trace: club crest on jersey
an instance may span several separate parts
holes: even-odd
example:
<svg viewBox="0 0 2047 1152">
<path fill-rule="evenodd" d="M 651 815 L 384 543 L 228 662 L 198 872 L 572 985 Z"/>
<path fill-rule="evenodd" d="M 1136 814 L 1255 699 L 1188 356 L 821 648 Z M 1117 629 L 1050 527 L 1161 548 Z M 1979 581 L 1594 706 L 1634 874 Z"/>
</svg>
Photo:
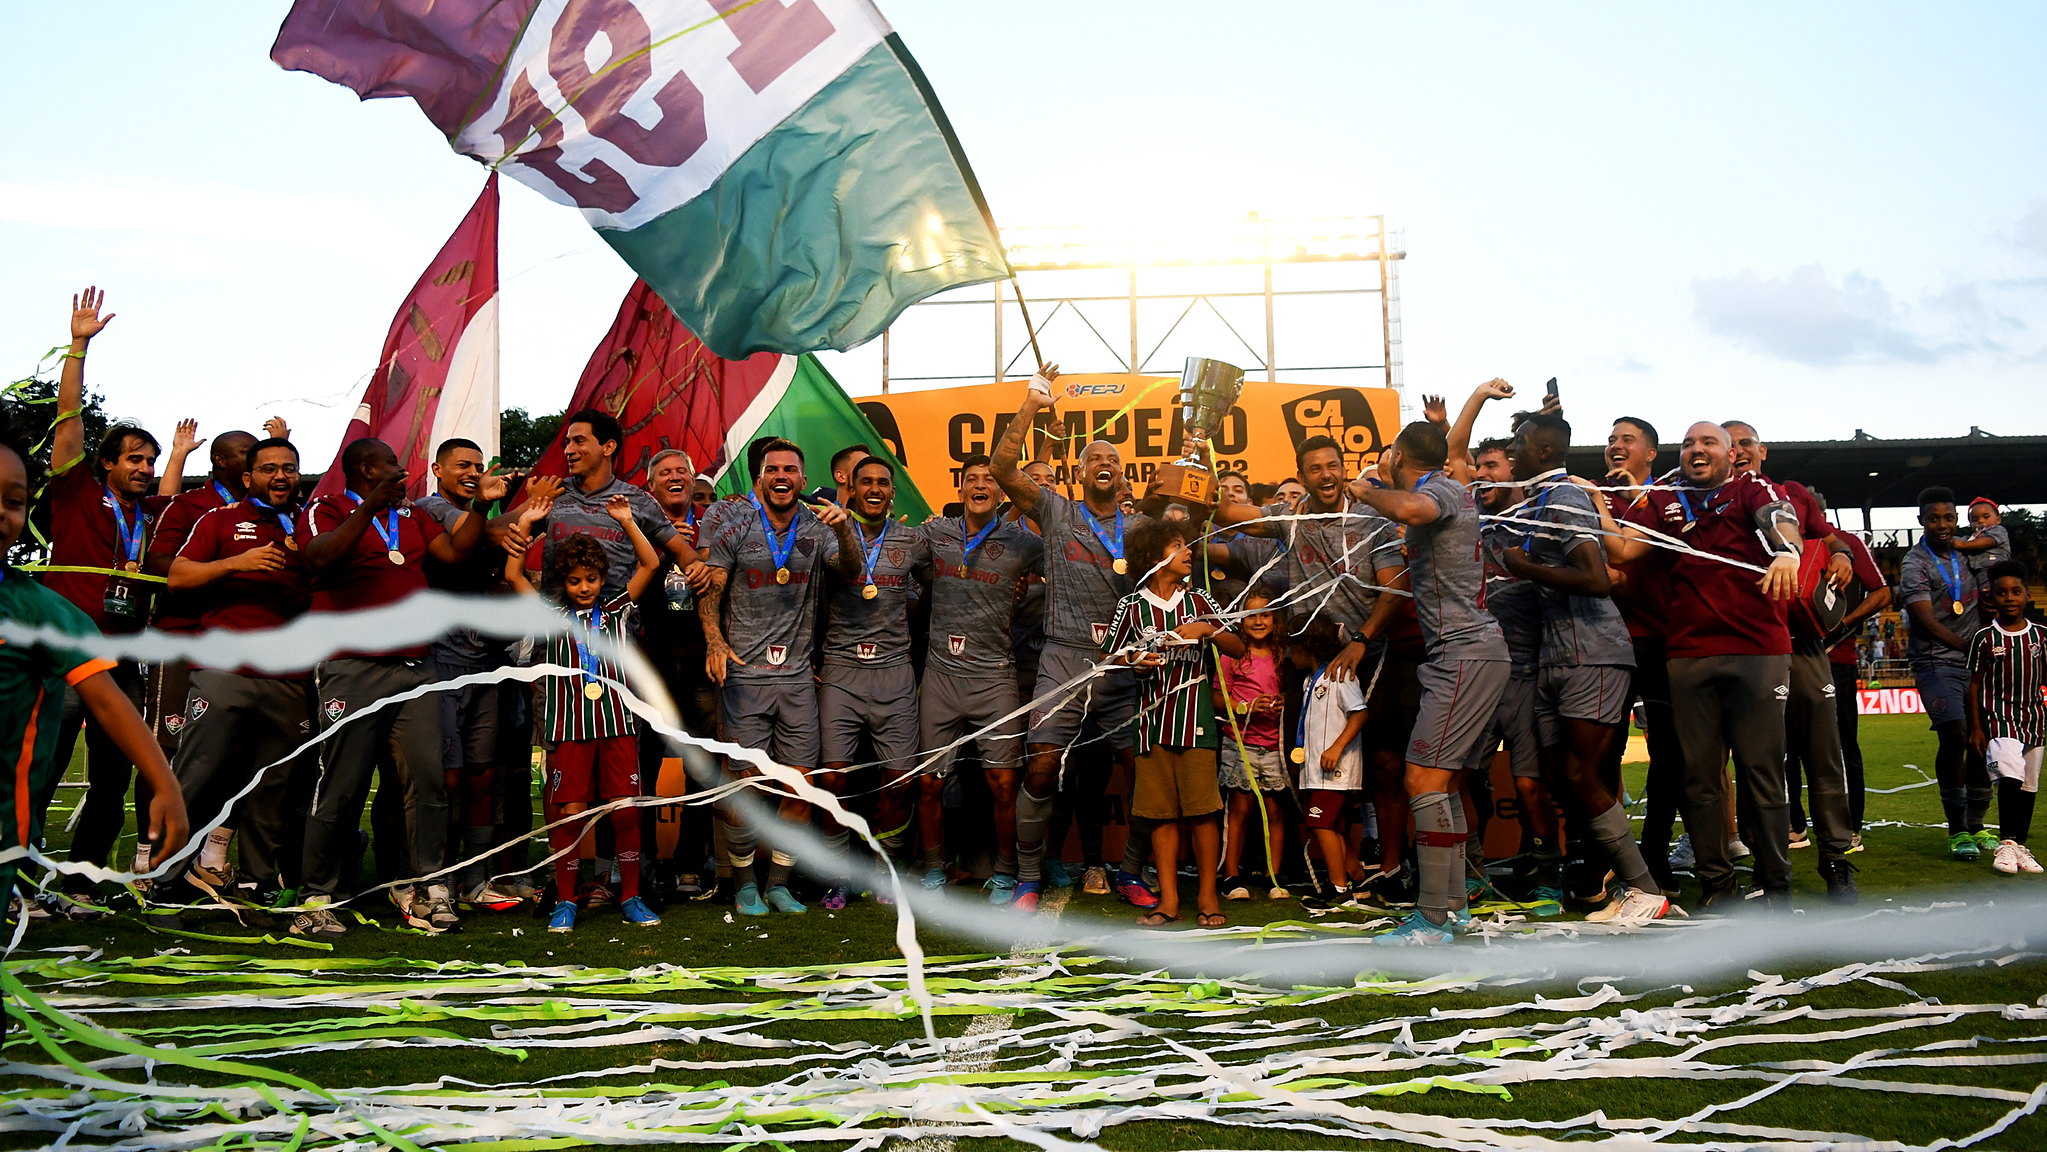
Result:
<svg viewBox="0 0 2047 1152">
<path fill-rule="evenodd" d="M 900 568 L 904 566 L 907 558 L 905 550 L 899 546 L 891 545 L 884 549 L 885 562 L 891 567 Z"/>
<path fill-rule="evenodd" d="M 187 722 L 183 714 L 172 714 L 164 718 L 165 731 L 174 736 L 180 735 Z"/>
<path fill-rule="evenodd" d="M 194 696 L 189 704 L 189 717 L 193 722 L 203 718 L 209 707 L 208 701 L 203 698 Z"/>
<path fill-rule="evenodd" d="M 1091 628 L 1094 641 L 1098 646 L 1108 637 L 1109 625 L 1105 623 L 1092 623 Z"/>
<path fill-rule="evenodd" d="M 855 642 L 855 653 L 857 658 L 863 661 L 872 661 L 878 658 L 879 654 L 878 644 L 873 642 Z"/>
<path fill-rule="evenodd" d="M 338 721 L 345 712 L 347 707 L 346 702 L 339 698 L 332 698 L 324 702 L 322 712 L 325 718 L 331 723 Z"/>
<path fill-rule="evenodd" d="M 789 649 L 784 645 L 768 645 L 766 652 L 766 657 L 769 664 L 773 666 L 782 666 L 786 661 Z"/>
<path fill-rule="evenodd" d="M 948 651 L 950 655 L 957 657 L 964 654 L 967 644 L 967 638 L 962 635 L 947 635 L 947 641 Z"/>
</svg>

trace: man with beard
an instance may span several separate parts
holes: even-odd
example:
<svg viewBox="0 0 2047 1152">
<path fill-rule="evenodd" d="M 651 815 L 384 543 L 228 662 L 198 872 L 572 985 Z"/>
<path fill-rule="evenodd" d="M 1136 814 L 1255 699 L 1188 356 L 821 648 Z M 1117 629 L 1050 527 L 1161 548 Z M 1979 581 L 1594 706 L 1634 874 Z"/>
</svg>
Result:
<svg viewBox="0 0 2047 1152">
<path fill-rule="evenodd" d="M 1415 876 L 1403 863 L 1409 807 L 1402 779 L 1402 755 L 1411 733 L 1419 700 L 1419 649 L 1411 615 L 1403 606 L 1408 581 L 1399 528 L 1370 507 L 1347 499 L 1344 454 L 1333 438 L 1317 435 L 1298 444 L 1295 459 L 1306 492 L 1290 511 L 1274 516 L 1244 505 L 1219 506 L 1214 518 L 1218 525 L 1239 525 L 1250 534 L 1278 540 L 1284 544 L 1287 593 L 1283 600 L 1291 630 L 1297 632 L 1316 617 L 1334 620 L 1347 643 L 1325 673 L 1336 681 L 1358 678 L 1369 684 L 1364 748 L 1370 765 L 1381 852 L 1380 867 L 1365 881 L 1377 900 L 1396 904 L 1410 901 Z M 1348 877 L 1329 877 L 1329 884 L 1342 888 Z"/>
<path fill-rule="evenodd" d="M 817 641 L 818 603 L 827 566 L 848 582 L 860 575 L 860 550 L 845 509 L 835 504 L 819 504 L 807 515 L 799 500 L 805 478 L 802 449 L 787 440 L 766 441 L 747 508 L 722 518 L 718 536 L 707 544 L 708 589 L 699 614 L 705 637 L 707 675 L 721 687 L 721 719 L 727 741 L 762 751 L 781 764 L 805 775 L 822 764 L 818 696 L 810 658 Z M 732 805 L 724 806 L 729 862 L 737 882 L 734 907 L 743 915 L 765 916 L 770 908 L 793 915 L 808 911 L 787 887 L 795 856 L 784 850 L 772 849 L 765 900 L 754 878 L 755 833 Z M 780 800 L 780 820 L 798 826 L 809 822 L 809 805 L 799 798 Z M 741 779 L 759 776 L 759 769 L 732 763 L 730 770 Z M 826 560 L 836 540 L 836 563 Z"/>
<path fill-rule="evenodd" d="M 500 685 L 480 682 L 437 694 L 441 711 L 442 769 L 455 825 L 457 859 L 471 861 L 455 875 L 455 887 L 465 905 L 503 912 L 519 906 L 520 895 L 489 884 L 491 865 L 487 856 L 497 827 L 497 770 L 503 726 Z M 489 507 L 506 496 L 511 483 L 488 468 L 479 445 L 467 438 L 451 438 L 438 445 L 431 468 L 436 489 L 413 505 L 450 533 L 465 515 L 487 516 Z M 467 627 L 447 630 L 429 646 L 429 659 L 437 679 L 450 680 L 491 670 L 505 664 L 505 644 Z M 465 595 L 490 595 L 502 590 L 504 562 L 497 548 L 479 547 L 452 566 L 429 556 L 426 565 L 427 582 L 434 589 Z"/>
<path fill-rule="evenodd" d="M 1743 800 L 1757 820 L 1754 877 L 1766 908 L 1789 911 L 1788 824 L 1783 776 L 1784 713 L 1789 687 L 1790 640 L 1785 604 L 1797 591 L 1799 559 L 1798 514 L 1778 488 L 1756 473 L 1734 473 L 1726 430 L 1708 421 L 1688 429 L 1680 456 L 1681 483 L 1630 508 L 1624 528 L 1607 523 L 1610 556 L 1619 563 L 1635 562 L 1659 543 L 1670 545 L 1654 589 L 1667 608 L 1667 651 L 1676 731 L 1685 756 L 1684 811 L 1703 889 L 1700 909 L 1725 912 L 1739 900 L 1728 846 L 1730 835 L 1724 764 L 1731 750 Z"/>
<path fill-rule="evenodd" d="M 304 823 L 290 824 L 292 777 L 302 760 L 284 758 L 307 737 L 311 713 L 305 672 L 272 673 L 252 668 L 193 667 L 182 715 L 186 718 L 173 766 L 187 809 L 206 822 L 259 771 L 262 779 L 234 810 L 247 903 L 265 904 L 263 896 L 297 884 Z M 251 442 L 245 453 L 249 469 L 236 485 L 244 497 L 200 516 L 170 565 L 168 583 L 185 609 L 196 613 L 194 631 L 258 632 L 284 626 L 307 610 L 310 574 L 297 539 L 299 457 L 290 441 L 272 438 Z M 236 900 L 222 844 L 218 861 L 201 855 L 184 877 L 219 900 Z M 162 899 L 182 903 L 173 879 Z"/>
<path fill-rule="evenodd" d="M 1070 757 L 1087 794 L 1078 798 L 1082 804 L 1105 791 L 1110 771 L 1101 767 L 1107 759 L 1134 769 L 1135 688 L 1130 670 L 1113 666 L 1096 671 L 1100 649 L 1119 602 L 1136 587 L 1125 556 L 1125 535 L 1146 517 L 1125 512 L 1119 501 L 1126 480 L 1118 450 L 1106 441 L 1092 441 L 1082 452 L 1079 467 L 1084 498 L 1078 503 L 1037 484 L 1017 466 L 1025 440 L 1040 412 L 1050 407 L 1057 366 L 1049 366 L 1032 380 L 1018 413 L 1004 431 L 990 462 L 993 475 L 1017 508 L 1039 526 L 1044 544 L 1045 636 L 1033 698 L 1025 776 L 1017 804 L 1018 905 L 1034 910 L 1041 890 L 1048 821 Z M 1143 855 L 1150 824 L 1133 817 L 1112 891 L 1136 908 L 1152 909 L 1158 900 L 1141 879 Z"/>
<path fill-rule="evenodd" d="M 1422 420 L 1405 427 L 1376 465 L 1376 476 L 1361 477 L 1350 485 L 1350 495 L 1387 519 L 1406 526 L 1407 571 L 1429 659 L 1419 670 L 1421 694 L 1415 725 L 1405 753 L 1405 774 L 1419 868 L 1417 911 L 1397 927 L 1373 939 L 1377 945 L 1432 945 L 1449 942 L 1457 922 L 1468 920 L 1463 872 L 1468 830 L 1461 805 L 1454 799 L 1465 771 L 1493 717 L 1510 674 L 1509 655 L 1498 623 L 1483 610 L 1484 587 L 1479 542 L 1479 514 L 1470 493 L 1443 472 L 1449 448 L 1442 428 Z"/>
<path fill-rule="evenodd" d="M 1508 571 L 1541 587 L 1543 635 L 1536 699 L 1538 729 L 1550 780 L 1560 782 L 1584 814 L 1592 838 L 1604 848 L 1625 890 L 1587 919 L 1631 923 L 1662 918 L 1674 911 L 1634 840 L 1628 815 L 1617 795 L 1618 783 L 1602 774 L 1616 743 L 1623 742 L 1634 653 L 1623 620 L 1608 595 L 1612 586 L 1599 530 L 1602 509 L 1565 472 L 1571 427 L 1560 415 L 1539 412 L 1520 424 L 1510 450 L 1515 479 L 1534 494 L 1522 512 L 1523 544 L 1502 554 Z"/>
<path fill-rule="evenodd" d="M 166 577 L 173 560 L 199 518 L 211 510 L 236 503 L 244 497 L 243 478 L 249 467 L 245 452 L 257 438 L 245 431 L 233 430 L 213 438 L 209 456 L 210 468 L 206 484 L 175 496 L 163 507 L 150 535 L 143 571 Z M 181 660 L 166 660 L 152 665 L 147 694 L 147 714 L 167 757 L 174 756 L 184 721 L 184 699 L 189 683 L 189 667 Z M 199 606 L 193 598 L 180 596 L 168 589 L 157 598 L 151 625 L 158 630 L 179 635 L 197 632 Z M 233 835 L 231 828 L 222 828 L 222 842 Z M 211 843 L 201 851 L 211 851 Z"/>
<path fill-rule="evenodd" d="M 921 747 L 927 757 L 975 731 L 993 804 L 997 864 L 988 886 L 991 903 L 1008 903 L 1016 896 L 1018 776 L 1025 738 L 1011 637 L 1022 582 L 1042 565 L 1043 544 L 1034 534 L 995 514 L 1000 492 L 988 456 L 974 455 L 963 462 L 960 475 L 960 517 L 934 517 L 919 528 L 934 565 L 924 679 L 920 697 Z M 941 888 L 946 883 L 942 799 L 944 784 L 956 761 L 958 752 L 952 749 L 923 771 L 918 784 L 926 888 Z"/>
<path fill-rule="evenodd" d="M 704 635 L 698 616 L 696 594 L 682 568 L 671 560 L 641 598 L 640 609 L 642 644 L 677 707 L 684 732 L 715 740 L 719 733 L 717 691 L 705 673 Z M 649 842 L 657 845 L 655 887 L 686 899 L 704 898 L 713 893 L 701 872 L 714 847 L 711 811 L 703 805 L 671 805 L 649 810 L 658 827 Z M 699 482 L 691 456 L 678 448 L 658 450 L 648 463 L 646 489 L 676 532 L 700 552 L 708 540 L 699 533 L 710 486 Z M 641 731 L 641 778 L 655 796 L 674 797 L 686 794 L 690 772 L 683 765 L 690 758 L 703 757 L 704 771 L 696 787 L 707 790 L 717 785 L 715 766 L 706 753 L 687 751 L 673 769 L 667 738 L 648 727 Z M 660 825 L 674 829 L 668 850 L 660 850 Z M 707 498 L 698 501 L 700 487 Z"/>
<path fill-rule="evenodd" d="M 1913 677 L 1937 740 L 1935 761 L 1937 785 L 1947 826 L 1949 855 L 1958 860 L 1974 860 L 1998 847 L 1999 839 L 1983 827 L 1993 793 L 1984 758 L 1968 748 L 1966 699 L 1969 682 L 1967 654 L 1980 620 L 1977 608 L 1978 588 L 1961 553 L 1953 547 L 1959 521 L 1954 493 L 1943 486 L 1921 490 L 1917 500 L 1923 535 L 1902 561 L 1899 594 L 1910 623 L 1908 654 Z"/>
<path fill-rule="evenodd" d="M 1853 866 L 1846 861 L 1855 829 L 1849 798 L 1846 760 L 1835 711 L 1836 688 L 1824 635 L 1806 625 L 1796 613 L 1789 615 L 1793 647 L 1790 668 L 1790 697 L 1787 703 L 1787 744 L 1797 755 L 1787 758 L 1787 779 L 1792 762 L 1803 763 L 1813 829 L 1818 835 L 1818 869 L 1834 904 L 1856 904 L 1859 895 Z M 1779 484 L 1797 511 L 1803 540 L 1824 540 L 1832 553 L 1825 579 L 1837 592 L 1855 578 L 1869 579 L 1871 571 L 1856 572 L 1851 551 L 1807 489 L 1796 481 Z M 1750 424 L 1737 421 L 1722 424 L 1729 439 L 1734 470 L 1762 476 L 1769 451 Z M 1882 577 L 1875 574 L 1873 586 L 1882 586 Z M 1787 782 L 1787 798 L 1796 789 Z"/>
<path fill-rule="evenodd" d="M 347 931 L 330 907 L 350 878 L 343 875 L 345 847 L 353 841 L 373 771 L 389 763 L 398 777 L 387 784 L 403 790 L 409 847 L 405 862 L 412 876 L 425 876 L 442 870 L 448 832 L 448 795 L 442 765 L 440 701 L 430 692 L 347 723 L 350 714 L 434 682 L 425 647 L 377 648 L 375 637 L 364 637 L 366 648 L 333 653 L 315 669 L 315 691 L 324 732 L 319 778 L 305 836 L 304 893 L 307 910 L 293 920 L 293 934 L 331 939 Z M 313 580 L 312 611 L 344 614 L 398 603 L 428 588 L 424 560 L 459 565 L 484 537 L 485 515 L 466 511 L 451 533 L 406 501 L 406 474 L 388 443 L 367 437 L 347 444 L 341 455 L 345 491 L 316 500 L 295 529 Z M 442 932 L 460 925 L 448 884 L 432 880 L 420 894 L 411 883 L 393 886 L 388 894 L 404 920 L 413 927 Z"/>
<path fill-rule="evenodd" d="M 880 785 L 874 817 L 876 837 L 892 858 L 899 860 L 914 808 L 914 795 L 904 776 L 916 765 L 919 734 L 917 680 L 911 660 L 910 604 L 919 587 L 931 579 L 931 549 L 916 529 L 892 521 L 895 468 L 886 458 L 869 455 L 853 466 L 848 511 L 852 519 L 857 575 L 848 578 L 836 544 L 827 544 L 826 560 L 839 575 L 827 581 L 827 618 L 818 696 L 824 765 L 819 785 L 843 798 L 847 771 L 857 759 L 863 738 L 870 742 L 880 766 Z M 850 834 L 835 821 L 826 820 L 825 833 L 835 855 L 834 868 L 844 867 Z M 852 893 L 842 880 L 830 886 L 820 902 L 828 909 L 844 908 Z"/>
</svg>

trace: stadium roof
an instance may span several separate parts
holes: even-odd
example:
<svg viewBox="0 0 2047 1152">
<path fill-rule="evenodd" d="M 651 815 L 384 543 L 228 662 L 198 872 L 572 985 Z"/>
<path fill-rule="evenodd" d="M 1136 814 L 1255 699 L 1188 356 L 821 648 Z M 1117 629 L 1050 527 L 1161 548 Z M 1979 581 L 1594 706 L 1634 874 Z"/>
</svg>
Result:
<svg viewBox="0 0 2047 1152">
<path fill-rule="evenodd" d="M 2047 504 L 2047 436 L 1997 436 L 1974 430 L 1965 437 L 1914 439 L 1879 439 L 1861 435 L 1849 440 L 1768 442 L 1767 474 L 1776 479 L 1796 480 L 1824 496 L 1830 509 L 1913 507 L 1919 490 L 1934 484 L 1951 488 L 1962 502 L 1984 495 L 2003 504 Z M 1571 472 L 1592 478 L 1605 475 L 1604 445 L 1573 447 L 1569 457 Z M 1677 448 L 1671 445 L 1658 454 L 1657 473 L 1677 466 Z"/>
</svg>

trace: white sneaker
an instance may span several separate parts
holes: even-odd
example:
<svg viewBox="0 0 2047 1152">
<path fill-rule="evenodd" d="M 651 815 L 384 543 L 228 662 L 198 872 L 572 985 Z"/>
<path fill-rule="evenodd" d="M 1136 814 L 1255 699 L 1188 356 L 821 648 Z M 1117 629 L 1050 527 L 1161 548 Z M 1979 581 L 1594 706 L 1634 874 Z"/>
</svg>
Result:
<svg viewBox="0 0 2047 1152">
<path fill-rule="evenodd" d="M 1586 917 L 1587 922 L 1639 923 L 1674 916 L 1683 917 L 1686 913 L 1660 894 L 1644 892 L 1631 888 L 1625 888 L 1620 896 Z"/>
<path fill-rule="evenodd" d="M 1727 852 L 1730 862 L 1751 857 L 1753 853 L 1749 847 L 1737 837 L 1727 844 Z"/>
<path fill-rule="evenodd" d="M 1994 852 L 1992 866 L 1998 872 L 2006 874 L 2016 874 L 2020 871 L 2019 854 L 2024 849 L 2014 841 L 2008 839 L 2002 841 Z"/>
<path fill-rule="evenodd" d="M 1812 847 L 1813 843 L 1809 833 L 1804 830 L 1792 830 L 1789 835 L 1788 848 L 1793 850 Z"/>
<path fill-rule="evenodd" d="M 2018 868 L 2021 873 L 2039 874 L 2043 872 L 2043 868 L 2030 851 L 2027 845 L 2007 841 L 2016 851 Z"/>
</svg>

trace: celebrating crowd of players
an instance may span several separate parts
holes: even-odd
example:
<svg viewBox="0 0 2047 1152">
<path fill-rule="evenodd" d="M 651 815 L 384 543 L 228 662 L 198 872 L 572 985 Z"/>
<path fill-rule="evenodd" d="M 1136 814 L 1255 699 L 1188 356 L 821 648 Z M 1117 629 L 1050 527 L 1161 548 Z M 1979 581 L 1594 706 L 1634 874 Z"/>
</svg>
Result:
<svg viewBox="0 0 2047 1152">
<path fill-rule="evenodd" d="M 682 760 L 628 703 L 621 652 L 635 645 L 662 677 L 687 732 L 755 750 L 860 812 L 885 851 L 930 889 L 989 864 L 989 899 L 1029 912 L 1056 886 L 1121 897 L 1149 924 L 1224 924 L 1224 901 L 1256 896 L 1414 908 L 1380 943 L 1447 943 L 1491 891 L 1481 817 L 1514 811 L 1525 849 L 1500 887 L 1538 916 L 1581 898 L 1595 920 L 1631 924 L 1678 914 L 1679 870 L 1696 875 L 1691 912 L 1791 905 L 1791 846 L 1809 841 L 1830 900 L 1854 903 L 1863 787 L 1854 734 L 1855 634 L 1893 595 L 1861 540 L 1830 525 L 1812 493 L 1766 475 L 1767 449 L 1747 423 L 1691 425 L 1674 475 L 1651 476 L 1658 434 L 1645 419 L 1615 420 L 1598 484 L 1566 474 L 1571 428 L 1554 405 L 1516 416 L 1509 438 L 1471 442 L 1485 405 L 1514 391 L 1489 381 L 1452 421 L 1436 401 L 1359 476 L 1326 436 L 1296 446 L 1297 474 L 1259 503 L 1246 477 L 1224 473 L 1214 513 L 1134 496 L 1115 445 L 1089 442 L 1063 495 L 1043 461 L 1022 462 L 1057 369 L 1039 375 L 993 453 L 962 465 L 956 508 L 916 526 L 894 518 L 895 468 L 856 445 L 829 461 L 833 487 L 807 493 L 804 452 L 784 439 L 750 446 L 751 494 L 720 501 L 684 452 L 654 453 L 641 488 L 614 471 L 624 432 L 598 410 L 564 418 L 562 477 L 504 478 L 467 439 L 435 446 L 432 493 L 415 501 L 391 445 L 356 439 L 310 501 L 283 423 L 213 437 L 206 483 L 180 492 L 183 458 L 205 442 L 183 423 L 159 479 L 156 438 L 116 425 L 89 458 L 79 417 L 88 345 L 111 318 L 91 289 L 75 300 L 45 486 L 24 447 L 0 452 L 0 548 L 18 541 L 32 493 L 47 512 L 50 549 L 40 588 L 12 568 L 0 580 L 0 618 L 78 633 L 264 634 L 302 617 L 399 606 L 422 591 L 541 597 L 563 615 L 560 628 L 521 639 L 447 628 L 425 646 L 393 647 L 340 621 L 349 646 L 299 670 L 286 658 L 138 665 L 40 645 L 0 644 L 0 684 L 19 753 L 6 843 L 33 843 L 81 731 L 88 777 L 69 858 L 109 866 L 135 800 L 139 873 L 234 804 L 189 860 L 147 886 L 146 915 L 221 904 L 247 919 L 287 906 L 295 935 L 340 936 L 347 901 L 376 887 L 411 927 L 447 931 L 467 912 L 538 905 L 556 931 L 601 906 L 640 926 L 690 898 L 757 916 L 889 896 L 838 819 L 771 775 L 710 805 L 612 803 L 710 789 L 763 774 L 745 757 Z M 2047 730 L 2047 642 L 1990 506 L 1963 537 L 1951 492 L 1929 489 L 1896 596 L 1910 620 L 1912 665 L 1939 741 L 1936 764 L 1952 854 L 2038 873 L 2025 843 Z M 1622 749 L 1638 701 L 1649 743 L 1645 822 L 1638 838 L 1619 784 Z M 79 919 L 105 913 L 105 886 L 68 872 L 52 905 Z M 1104 860 L 1103 833 L 1114 779 L 1130 781 L 1121 860 Z M 1506 752 L 1517 803 L 1494 805 L 1485 767 Z M 1837 622 L 1807 606 L 1852 587 L 1862 595 Z M 545 749 L 540 812 L 531 804 L 535 744 Z M 1682 814 L 1691 860 L 1674 859 L 1671 831 Z M 986 796 L 986 817 L 958 816 L 966 793 Z"/>
</svg>

